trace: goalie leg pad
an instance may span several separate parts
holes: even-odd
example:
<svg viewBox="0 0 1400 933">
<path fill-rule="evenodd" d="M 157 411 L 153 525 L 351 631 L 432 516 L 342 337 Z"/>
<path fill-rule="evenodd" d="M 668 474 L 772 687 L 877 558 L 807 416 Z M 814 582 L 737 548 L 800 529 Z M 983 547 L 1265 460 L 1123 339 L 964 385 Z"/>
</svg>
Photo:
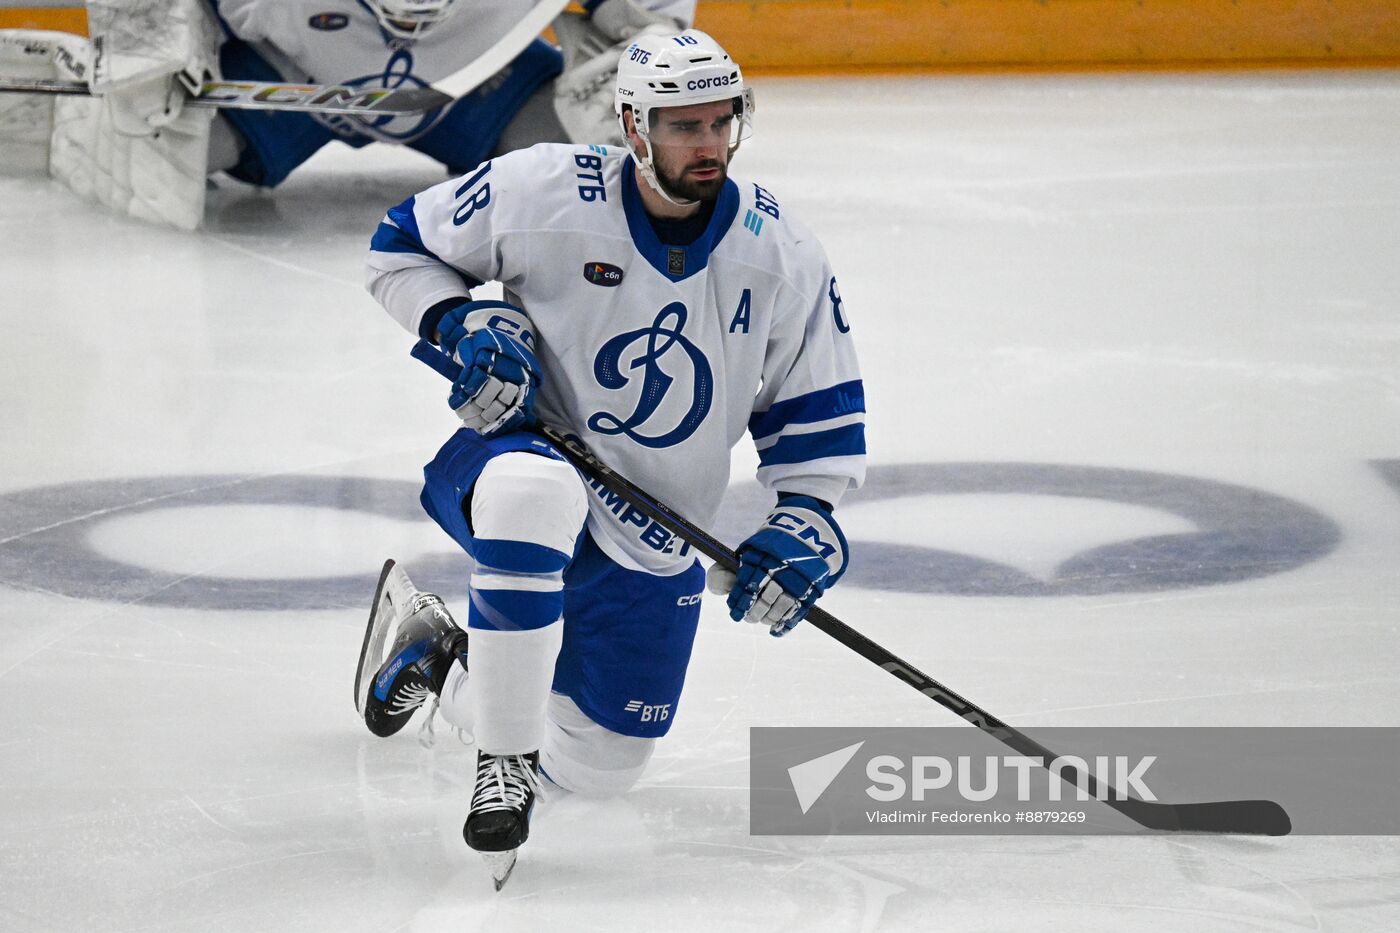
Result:
<svg viewBox="0 0 1400 933">
<path fill-rule="evenodd" d="M 0 94 L 0 172 L 7 175 L 46 174 L 48 170 L 56 97 L 40 94 Z M 88 43 L 82 37 L 54 30 L 0 30 L 0 72 L 10 77 L 79 80 L 85 79 L 88 71 Z"/>
<path fill-rule="evenodd" d="M 96 98 L 66 98 L 55 102 L 49 167 L 52 175 L 82 197 L 137 218 L 191 230 L 199 226 L 204 208 L 211 112 L 182 106 L 188 94 L 215 68 L 219 31 L 208 8 L 199 0 L 90 0 L 88 8 L 93 54 L 90 82 Z"/>
</svg>

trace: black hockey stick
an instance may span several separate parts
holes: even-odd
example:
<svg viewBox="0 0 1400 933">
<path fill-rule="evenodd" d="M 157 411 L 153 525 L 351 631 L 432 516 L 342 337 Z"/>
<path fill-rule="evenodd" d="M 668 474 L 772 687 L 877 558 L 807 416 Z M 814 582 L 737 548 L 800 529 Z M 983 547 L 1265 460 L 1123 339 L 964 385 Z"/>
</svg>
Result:
<svg viewBox="0 0 1400 933">
<path fill-rule="evenodd" d="M 1067 766 L 1057 769 L 1066 784 L 1081 789 L 1145 828 L 1164 831 L 1283 835 L 1291 831 L 1291 819 L 1277 802 L 1266 800 L 1240 800 L 1177 804 L 1131 799 L 1089 773 Z M 1038 757 L 1045 768 L 1061 757 L 932 678 L 817 606 L 812 607 L 805 618 L 808 623 L 1024 756 Z M 714 537 L 695 526 L 603 463 L 577 438 L 544 424 L 534 429 L 552 442 L 577 469 L 628 501 L 634 507 L 726 569 L 737 571 L 739 564 L 735 553 Z M 455 380 L 462 370 L 458 363 L 430 343 L 420 339 L 411 354 L 447 378 Z"/>
</svg>

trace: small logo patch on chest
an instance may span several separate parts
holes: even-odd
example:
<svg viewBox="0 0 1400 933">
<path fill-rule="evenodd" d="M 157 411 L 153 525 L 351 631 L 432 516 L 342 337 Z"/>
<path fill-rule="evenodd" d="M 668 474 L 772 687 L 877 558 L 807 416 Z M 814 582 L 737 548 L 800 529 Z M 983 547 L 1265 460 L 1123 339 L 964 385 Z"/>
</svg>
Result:
<svg viewBox="0 0 1400 933">
<path fill-rule="evenodd" d="M 311 28 L 323 31 L 334 31 L 346 28 L 349 22 L 348 16 L 342 13 L 326 12 L 313 15 L 308 19 L 308 24 Z"/>
<path fill-rule="evenodd" d="M 673 276 L 681 276 L 685 274 L 685 253 L 683 249 L 677 248 L 668 248 L 667 264 L 669 274 Z"/>
<path fill-rule="evenodd" d="M 617 287 L 623 279 L 623 270 L 615 265 L 598 262 L 586 262 L 584 268 L 584 278 L 592 284 L 605 287 Z"/>
</svg>

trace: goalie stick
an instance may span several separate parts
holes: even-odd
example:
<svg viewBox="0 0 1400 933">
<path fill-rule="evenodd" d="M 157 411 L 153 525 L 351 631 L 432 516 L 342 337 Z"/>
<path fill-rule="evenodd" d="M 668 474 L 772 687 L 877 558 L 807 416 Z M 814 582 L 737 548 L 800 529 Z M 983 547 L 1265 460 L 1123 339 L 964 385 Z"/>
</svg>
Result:
<svg viewBox="0 0 1400 933">
<path fill-rule="evenodd" d="M 440 107 L 453 101 L 450 96 L 432 88 L 366 88 L 341 85 L 314 85 L 240 81 L 205 81 L 187 102 L 188 106 L 340 114 L 407 115 Z M 42 79 L 0 78 L 0 92 L 37 93 L 96 96 L 86 81 Z"/>
<path fill-rule="evenodd" d="M 370 114 L 378 116 L 411 115 L 442 107 L 474 90 L 513 61 L 568 5 L 570 0 L 540 0 L 490 48 L 465 67 L 428 87 L 373 88 L 360 86 L 232 81 L 204 81 L 197 90 L 187 86 L 191 93 L 187 105 L 199 107 L 286 111 L 332 114 Z M 79 80 L 12 78 L 0 77 L 0 92 L 95 96 L 87 82 Z M 95 45 L 99 51 L 103 45 L 98 40 Z"/>
<path fill-rule="evenodd" d="M 1059 770 L 1063 781 L 1073 787 L 1078 787 L 1141 826 L 1159 831 L 1281 835 L 1291 832 L 1291 819 L 1277 802 L 1259 799 L 1187 803 L 1170 803 L 1130 798 L 1086 771 L 1082 776 L 1077 769 L 1067 766 Z M 805 618 L 810 624 L 1020 754 L 1040 758 L 1046 768 L 1060 756 L 932 678 L 817 606 L 812 607 Z M 575 467 L 722 566 L 736 572 L 739 564 L 735 553 L 713 536 L 695 526 L 603 463 L 577 438 L 544 424 L 537 428 Z M 426 340 L 419 340 L 411 355 L 453 381 L 460 375 L 461 365 Z"/>
</svg>

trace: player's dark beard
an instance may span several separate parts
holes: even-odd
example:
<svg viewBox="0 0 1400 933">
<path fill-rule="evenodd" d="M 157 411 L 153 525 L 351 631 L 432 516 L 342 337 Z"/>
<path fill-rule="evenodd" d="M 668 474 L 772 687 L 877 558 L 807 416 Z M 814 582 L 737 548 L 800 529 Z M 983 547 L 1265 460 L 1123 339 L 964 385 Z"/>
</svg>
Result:
<svg viewBox="0 0 1400 933">
<path fill-rule="evenodd" d="M 727 176 L 727 166 L 720 161 L 711 159 L 686 165 L 681 175 L 674 175 L 660 165 L 655 165 L 657 177 L 667 192 L 679 200 L 702 201 L 712 201 L 717 198 L 725 183 Z M 712 168 L 718 169 L 720 174 L 709 180 L 697 179 L 685 173 Z"/>
</svg>

